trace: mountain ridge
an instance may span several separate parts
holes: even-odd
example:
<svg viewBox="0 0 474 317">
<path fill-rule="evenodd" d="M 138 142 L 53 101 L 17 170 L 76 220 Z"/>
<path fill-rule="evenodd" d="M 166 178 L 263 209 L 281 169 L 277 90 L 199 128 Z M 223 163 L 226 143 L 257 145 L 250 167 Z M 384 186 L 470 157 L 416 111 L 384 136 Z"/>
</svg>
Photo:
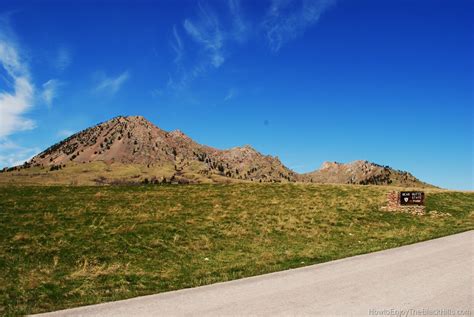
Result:
<svg viewBox="0 0 474 317">
<path fill-rule="evenodd" d="M 358 160 L 347 163 L 333 162 L 328 161 L 323 162 L 320 168 L 314 171 L 308 173 L 304 173 L 302 177 L 310 178 L 310 182 L 323 183 L 339 183 L 365 185 L 390 185 L 415 186 L 422 185 L 427 187 L 432 185 L 423 182 L 419 180 L 410 173 L 406 171 L 398 170 L 392 168 L 386 165 L 382 165 L 364 160 Z"/>
<path fill-rule="evenodd" d="M 151 179 L 161 182 L 170 181 L 186 183 L 242 181 L 275 182 L 297 182 L 390 185 L 413 186 L 432 186 L 422 182 L 407 172 L 395 170 L 389 167 L 361 160 L 348 163 L 324 162 L 320 169 L 307 173 L 299 174 L 286 167 L 276 156 L 264 155 L 249 145 L 239 146 L 223 150 L 198 143 L 178 129 L 168 132 L 160 128 L 141 116 L 118 116 L 80 131 L 46 149 L 21 166 L 12 169 L 27 169 L 33 167 L 53 171 L 65 169 L 72 165 L 102 162 L 109 166 L 115 164 L 145 166 L 148 170 L 135 178 L 143 181 Z"/>
</svg>

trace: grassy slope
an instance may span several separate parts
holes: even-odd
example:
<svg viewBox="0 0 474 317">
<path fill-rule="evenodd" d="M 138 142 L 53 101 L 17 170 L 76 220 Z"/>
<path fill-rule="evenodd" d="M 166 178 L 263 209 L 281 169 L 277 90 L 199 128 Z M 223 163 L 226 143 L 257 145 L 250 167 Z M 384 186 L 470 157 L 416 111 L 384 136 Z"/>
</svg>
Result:
<svg viewBox="0 0 474 317">
<path fill-rule="evenodd" d="M 230 185 L 215 185 L 100 187 L 38 187 L 6 186 L 0 187 L 0 308 L 0 314 L 21 314 L 48 311 L 201 285 L 301 266 L 398 246 L 474 228 L 474 194 L 428 190 L 426 209 L 449 213 L 453 216 L 416 216 L 378 211 L 385 199 L 385 193 L 394 187 L 328 185 L 262 184 L 234 184 Z"/>
<path fill-rule="evenodd" d="M 33 167 L 16 171 L 6 172 L 0 173 L 0 186 L 9 184 L 14 185 L 20 184 L 27 185 L 97 185 L 97 179 L 104 178 L 108 184 L 115 181 L 123 183 L 140 183 L 146 178 L 150 181 L 153 177 L 160 179 L 164 177 L 169 180 L 176 172 L 173 164 L 162 166 L 147 167 L 146 165 L 134 164 L 123 164 L 119 163 L 107 164 L 100 161 L 88 163 L 71 163 L 61 170 L 50 171 L 49 167 Z M 223 183 L 236 182 L 240 180 L 225 177 L 218 175 L 213 175 L 209 178 L 199 173 L 201 166 L 196 162 L 194 162 L 183 171 L 183 176 L 191 181 L 195 183 L 212 183 L 213 181 Z"/>
</svg>

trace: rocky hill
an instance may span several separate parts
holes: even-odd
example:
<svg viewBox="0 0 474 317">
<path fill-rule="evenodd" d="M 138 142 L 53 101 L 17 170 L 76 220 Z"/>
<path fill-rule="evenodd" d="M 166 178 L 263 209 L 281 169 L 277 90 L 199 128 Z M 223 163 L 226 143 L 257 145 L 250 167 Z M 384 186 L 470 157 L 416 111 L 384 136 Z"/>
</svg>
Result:
<svg viewBox="0 0 474 317">
<path fill-rule="evenodd" d="M 383 166 L 371 162 L 360 160 L 359 160 L 348 163 L 328 162 L 324 162 L 320 169 L 303 175 L 302 176 L 306 181 L 318 183 L 356 184 L 365 185 L 369 184 L 380 185 L 416 186 L 430 186 L 422 182 L 411 174 L 405 171 L 401 171 L 393 169 L 388 166 Z"/>
<path fill-rule="evenodd" d="M 100 184 L 115 183 L 138 183 L 143 182 L 164 183 L 189 183 L 246 181 L 269 182 L 298 182 L 419 186 L 428 186 L 409 173 L 365 161 L 357 161 L 346 164 L 331 162 L 324 163 L 321 169 L 305 174 L 298 174 L 283 165 L 278 158 L 262 154 L 249 146 L 238 147 L 222 150 L 199 144 L 179 130 L 168 132 L 161 129 L 141 116 L 120 116 L 79 132 L 52 146 L 34 157 L 22 166 L 8 169 L 6 174 L 20 176 L 32 182 L 49 183 L 96 183 Z"/>
<path fill-rule="evenodd" d="M 99 161 L 109 164 L 115 163 L 144 165 L 150 168 L 171 169 L 175 172 L 167 177 L 184 182 L 198 179 L 197 175 L 207 178 L 218 177 L 264 182 L 287 181 L 297 181 L 297 175 L 286 167 L 275 157 L 263 155 L 249 146 L 232 148 L 228 150 L 220 150 L 199 144 L 179 130 L 168 132 L 162 130 L 141 116 L 134 116 L 124 117 L 120 116 L 77 133 L 47 149 L 30 160 L 28 166 L 62 168 L 72 163 L 88 163 Z"/>
</svg>

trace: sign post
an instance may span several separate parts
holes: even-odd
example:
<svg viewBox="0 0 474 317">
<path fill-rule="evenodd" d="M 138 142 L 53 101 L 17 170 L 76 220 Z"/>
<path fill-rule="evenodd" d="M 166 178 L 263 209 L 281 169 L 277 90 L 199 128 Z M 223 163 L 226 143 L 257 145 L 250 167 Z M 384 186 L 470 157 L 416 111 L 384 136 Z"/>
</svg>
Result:
<svg viewBox="0 0 474 317">
<path fill-rule="evenodd" d="M 424 205 L 424 192 L 416 191 L 409 191 L 411 192 L 405 191 L 401 191 L 399 197 L 400 197 L 400 201 L 399 202 L 401 206 L 409 206 L 411 205 L 420 206 Z"/>
<path fill-rule="evenodd" d="M 387 193 L 387 205 L 382 207 L 382 211 L 383 210 L 394 212 L 404 212 L 416 215 L 423 215 L 425 212 L 425 193 L 421 191 L 402 191 L 400 192 L 396 191 L 392 191 Z"/>
</svg>

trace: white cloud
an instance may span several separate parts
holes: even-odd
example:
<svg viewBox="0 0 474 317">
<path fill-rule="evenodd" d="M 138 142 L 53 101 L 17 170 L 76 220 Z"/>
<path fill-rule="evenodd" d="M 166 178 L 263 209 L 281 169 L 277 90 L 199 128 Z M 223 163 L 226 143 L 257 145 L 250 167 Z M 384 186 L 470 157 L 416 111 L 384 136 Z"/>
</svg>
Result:
<svg viewBox="0 0 474 317">
<path fill-rule="evenodd" d="M 22 165 L 25 161 L 29 161 L 35 155 L 40 152 L 38 148 L 26 148 L 18 145 L 8 140 L 4 139 L 3 141 L 0 141 L 0 168 L 7 167 Z"/>
<path fill-rule="evenodd" d="M 176 56 L 174 60 L 175 63 L 178 64 L 180 63 L 183 57 L 184 53 L 184 46 L 180 36 L 176 28 L 176 26 L 173 26 L 173 36 L 174 40 L 171 45 L 172 48 L 175 52 Z"/>
<path fill-rule="evenodd" d="M 260 27 L 252 28 L 252 24 L 245 17 L 240 0 L 227 0 L 227 11 L 215 11 L 210 7 L 199 4 L 196 16 L 185 19 L 182 26 L 186 36 L 181 36 L 177 27 L 173 25 L 171 47 L 175 53 L 176 72 L 171 74 L 167 83 L 167 88 L 181 90 L 196 78 L 201 77 L 212 69 L 217 69 L 221 67 L 237 45 L 241 45 L 255 33 L 262 32 L 267 39 L 271 50 L 276 53 L 287 42 L 303 34 L 306 29 L 318 21 L 322 13 L 326 11 L 337 0 L 271 0 L 271 4 L 264 16 L 259 18 L 257 23 Z M 192 51 L 192 45 L 185 45 L 189 39 L 198 46 Z M 225 100 L 230 100 L 235 93 L 226 95 Z"/>
<path fill-rule="evenodd" d="M 41 96 L 43 100 L 46 104 L 49 107 L 53 106 L 52 105 L 53 100 L 57 97 L 58 91 L 58 89 L 62 84 L 59 80 L 55 79 L 50 79 L 42 85 L 43 89 Z"/>
<path fill-rule="evenodd" d="M 24 116 L 29 109 L 33 106 L 35 89 L 30 77 L 28 66 L 21 55 L 13 34 L 10 30 L 6 17 L 0 17 L 0 73 L 3 68 L 4 78 L 10 87 L 9 91 L 4 90 L 0 91 L 0 140 L 18 131 L 31 129 L 35 127 L 34 121 Z"/>
<path fill-rule="evenodd" d="M 67 129 L 62 129 L 57 132 L 57 136 L 64 138 L 66 138 L 74 134 L 75 132 L 71 130 Z"/>
<path fill-rule="evenodd" d="M 242 42 L 246 39 L 248 32 L 249 28 L 248 23 L 244 20 L 242 12 L 241 5 L 239 0 L 229 0 L 228 3 L 230 12 L 232 17 L 233 29 L 233 35 L 237 41 Z"/>
<path fill-rule="evenodd" d="M 161 89 L 155 88 L 150 91 L 152 97 L 155 98 L 159 97 L 163 95 L 163 91 Z"/>
<path fill-rule="evenodd" d="M 109 93 L 113 95 L 117 93 L 125 82 L 129 79 L 129 73 L 130 72 L 126 71 L 116 77 L 111 77 L 101 76 L 103 77 L 99 82 L 95 89 L 96 91 Z"/>
<path fill-rule="evenodd" d="M 226 59 L 225 48 L 227 44 L 232 42 L 242 44 L 245 40 L 249 32 L 248 24 L 243 17 L 240 0 L 228 0 L 227 5 L 231 19 L 231 25 L 226 25 L 221 23 L 219 17 L 211 7 L 198 4 L 198 11 L 195 17 L 185 19 L 182 26 L 187 37 L 182 37 L 177 27 L 173 25 L 171 47 L 175 53 L 175 57 L 174 61 L 177 68 L 176 72 L 170 76 L 167 84 L 167 88 L 176 89 L 181 89 L 197 78 L 202 76 L 212 69 L 218 69 L 225 63 Z M 185 42 L 188 38 L 198 46 L 192 51 L 185 52 Z M 186 45 L 187 50 L 193 50 L 192 46 Z M 184 59 L 186 53 L 186 62 Z"/>
<path fill-rule="evenodd" d="M 224 98 L 224 101 L 228 101 L 232 99 L 237 95 L 237 91 L 233 88 L 230 88 L 228 92 Z"/>
<path fill-rule="evenodd" d="M 305 29 L 316 23 L 319 19 L 322 13 L 326 11 L 329 7 L 335 3 L 335 0 L 273 0 L 271 5 L 262 23 L 270 48 L 274 52 L 278 52 L 283 45 L 304 33 Z"/>
<path fill-rule="evenodd" d="M 193 22 L 189 19 L 185 19 L 183 26 L 187 33 L 194 41 L 200 45 L 202 49 L 209 59 L 212 66 L 216 68 L 220 67 L 225 60 L 222 50 L 223 48 L 224 36 L 222 32 L 218 18 L 212 10 L 204 8 L 200 3 L 199 5 L 199 11 L 198 20 Z"/>
<path fill-rule="evenodd" d="M 185 88 L 187 84 L 206 73 L 208 71 L 209 65 L 204 63 L 199 63 L 201 64 L 194 65 L 190 70 L 186 70 L 183 66 L 179 72 L 180 76 L 177 80 L 173 76 L 169 76 L 166 86 L 171 89 L 177 90 Z"/>
<path fill-rule="evenodd" d="M 72 60 L 71 54 L 69 50 L 65 47 L 60 47 L 58 50 L 57 56 L 54 65 L 59 71 L 63 71 L 71 64 Z"/>
</svg>

